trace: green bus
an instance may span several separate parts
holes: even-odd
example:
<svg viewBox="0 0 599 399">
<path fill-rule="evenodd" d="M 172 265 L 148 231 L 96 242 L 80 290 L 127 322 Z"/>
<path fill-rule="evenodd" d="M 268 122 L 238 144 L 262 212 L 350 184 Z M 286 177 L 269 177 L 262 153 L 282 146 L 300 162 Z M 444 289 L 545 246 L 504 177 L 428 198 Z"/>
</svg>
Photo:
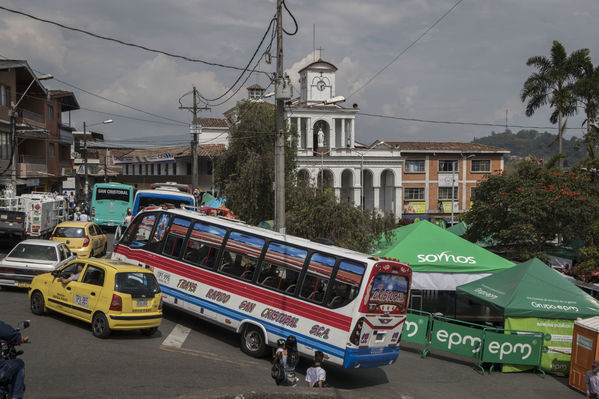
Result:
<svg viewBox="0 0 599 399">
<path fill-rule="evenodd" d="M 117 183 L 96 183 L 93 188 L 91 204 L 91 217 L 92 221 L 102 226 L 121 226 L 125 225 L 125 218 L 127 215 L 127 209 L 132 208 L 135 195 L 135 190 L 134 186 Z"/>
</svg>

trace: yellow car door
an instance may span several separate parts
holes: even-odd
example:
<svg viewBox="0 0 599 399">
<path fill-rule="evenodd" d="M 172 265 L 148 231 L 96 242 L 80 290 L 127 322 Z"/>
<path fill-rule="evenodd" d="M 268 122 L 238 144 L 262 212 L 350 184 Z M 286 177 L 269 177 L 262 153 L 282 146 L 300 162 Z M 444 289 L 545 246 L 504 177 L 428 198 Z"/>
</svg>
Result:
<svg viewBox="0 0 599 399">
<path fill-rule="evenodd" d="M 48 288 L 48 295 L 47 306 L 50 308 L 62 313 L 73 314 L 73 284 L 75 284 L 77 280 L 81 278 L 81 273 L 85 265 L 85 262 L 73 262 L 64 267 L 59 271 L 58 275 L 53 278 Z"/>
<path fill-rule="evenodd" d="M 78 281 L 72 283 L 73 299 L 73 313 L 76 317 L 86 321 L 91 322 L 94 310 L 95 310 L 104 284 L 105 276 L 105 270 L 97 265 L 89 264 L 83 273 L 83 277 Z"/>
</svg>

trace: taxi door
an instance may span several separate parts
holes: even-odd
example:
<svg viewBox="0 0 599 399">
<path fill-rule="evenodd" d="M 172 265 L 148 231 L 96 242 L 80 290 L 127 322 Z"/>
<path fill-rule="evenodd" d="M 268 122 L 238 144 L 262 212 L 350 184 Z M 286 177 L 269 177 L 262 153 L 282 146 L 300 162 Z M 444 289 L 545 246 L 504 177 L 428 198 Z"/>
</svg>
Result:
<svg viewBox="0 0 599 399">
<path fill-rule="evenodd" d="M 98 225 L 91 225 L 90 228 L 90 232 L 91 230 L 93 236 L 92 239 L 93 246 L 94 250 L 94 254 L 97 254 L 101 252 L 105 245 L 107 240 L 105 235 L 101 229 Z"/>
<path fill-rule="evenodd" d="M 88 265 L 84 272 L 82 277 L 79 281 L 72 283 L 73 301 L 73 305 L 72 307 L 74 316 L 86 321 L 91 322 L 94 310 L 95 310 L 103 288 L 105 279 L 105 271 L 102 267 L 91 264 Z"/>
<path fill-rule="evenodd" d="M 60 282 L 58 276 L 53 278 L 48 289 L 48 295 L 47 306 L 50 308 L 66 314 L 73 314 L 72 304 L 73 306 L 73 285 L 77 283 L 76 281 L 71 281 L 67 283 Z M 68 265 L 60 270 L 59 277 L 68 279 L 72 276 L 76 275 L 80 268 L 82 271 L 85 266 L 85 262 L 76 262 Z M 77 280 L 81 279 L 81 274 L 77 279 Z"/>
</svg>

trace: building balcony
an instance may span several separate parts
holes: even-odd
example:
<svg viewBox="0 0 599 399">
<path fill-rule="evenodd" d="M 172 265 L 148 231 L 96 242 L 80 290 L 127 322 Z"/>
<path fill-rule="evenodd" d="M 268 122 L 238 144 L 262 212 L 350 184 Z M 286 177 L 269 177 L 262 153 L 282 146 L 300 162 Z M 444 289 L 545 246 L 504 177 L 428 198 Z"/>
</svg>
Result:
<svg viewBox="0 0 599 399">
<path fill-rule="evenodd" d="M 33 125 L 41 128 L 45 128 L 45 119 L 43 115 L 25 109 L 21 109 L 19 112 L 20 116 L 23 118 L 23 122 L 29 123 Z"/>
<path fill-rule="evenodd" d="M 17 178 L 44 178 L 49 176 L 47 165 L 45 163 L 29 162 L 21 162 L 17 164 Z M 27 158 L 33 158 L 32 156 Z"/>
</svg>

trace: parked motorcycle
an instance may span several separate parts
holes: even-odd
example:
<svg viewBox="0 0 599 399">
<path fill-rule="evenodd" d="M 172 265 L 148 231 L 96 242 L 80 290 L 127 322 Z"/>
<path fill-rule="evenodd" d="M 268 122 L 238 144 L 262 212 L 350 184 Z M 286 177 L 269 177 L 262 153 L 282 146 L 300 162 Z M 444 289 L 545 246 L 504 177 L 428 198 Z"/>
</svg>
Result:
<svg viewBox="0 0 599 399">
<path fill-rule="evenodd" d="M 12 373 L 9 372 L 5 377 L 0 369 L 0 399 L 9 399 L 13 396 L 11 395 L 12 389 Z M 3 359 L 8 360 L 15 359 L 25 352 L 22 350 L 16 350 L 15 345 L 2 341 L 0 344 L 0 355 Z M 29 327 L 31 321 L 27 320 L 18 323 L 16 330 L 19 331 Z"/>
</svg>

